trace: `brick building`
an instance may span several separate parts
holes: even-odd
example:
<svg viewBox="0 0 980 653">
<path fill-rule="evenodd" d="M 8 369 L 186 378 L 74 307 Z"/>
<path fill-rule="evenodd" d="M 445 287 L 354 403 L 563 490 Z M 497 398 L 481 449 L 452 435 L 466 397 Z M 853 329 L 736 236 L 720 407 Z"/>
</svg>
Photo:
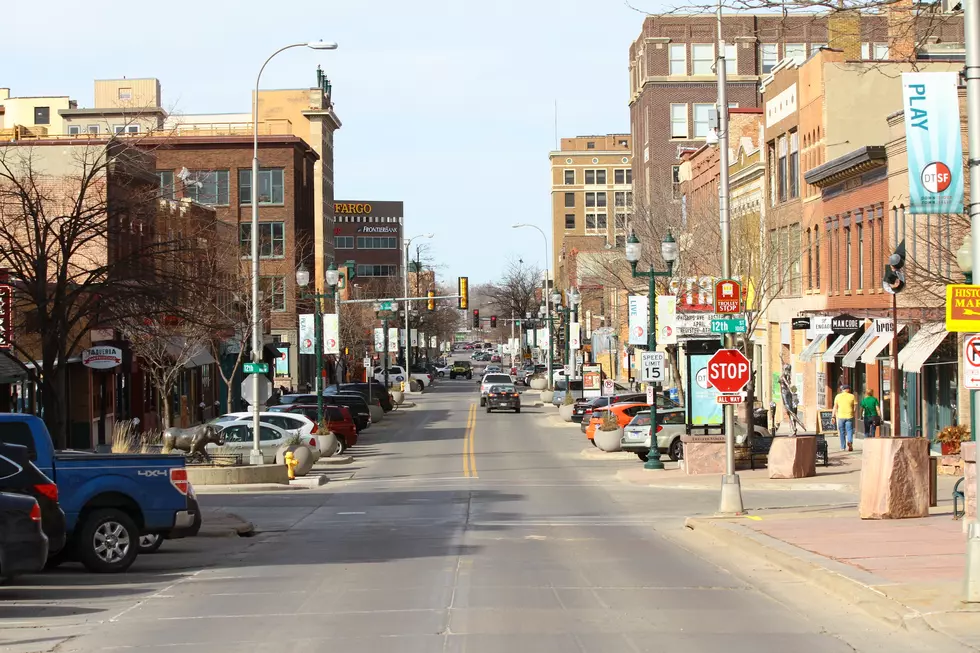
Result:
<svg viewBox="0 0 980 653">
<path fill-rule="evenodd" d="M 338 263 L 353 261 L 355 265 L 356 277 L 354 284 L 363 287 L 401 278 L 403 266 L 404 210 L 403 202 L 355 200 L 336 200 L 333 209 L 335 216 L 332 245 Z"/>
</svg>

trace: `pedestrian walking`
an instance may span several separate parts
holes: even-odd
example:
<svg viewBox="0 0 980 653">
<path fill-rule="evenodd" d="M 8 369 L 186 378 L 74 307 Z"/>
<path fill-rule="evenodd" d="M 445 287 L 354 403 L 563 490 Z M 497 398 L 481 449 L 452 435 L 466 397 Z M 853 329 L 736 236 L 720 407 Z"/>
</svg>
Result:
<svg viewBox="0 0 980 653">
<path fill-rule="evenodd" d="M 865 437 L 875 438 L 877 428 L 881 423 L 881 417 L 879 411 L 879 401 L 874 395 L 873 390 L 868 389 L 865 396 L 860 403 L 863 413 Z"/>
<path fill-rule="evenodd" d="M 855 410 L 857 404 L 856 399 L 852 393 L 848 384 L 842 384 L 839 393 L 835 396 L 833 405 L 832 416 L 836 423 L 840 439 L 841 451 L 853 451 L 853 441 Z"/>
</svg>

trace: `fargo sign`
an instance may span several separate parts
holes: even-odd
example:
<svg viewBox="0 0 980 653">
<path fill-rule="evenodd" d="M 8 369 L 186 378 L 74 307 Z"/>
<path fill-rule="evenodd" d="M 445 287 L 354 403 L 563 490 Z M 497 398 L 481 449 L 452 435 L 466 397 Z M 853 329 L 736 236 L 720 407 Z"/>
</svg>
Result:
<svg viewBox="0 0 980 653">
<path fill-rule="evenodd" d="M 336 203 L 334 206 L 334 210 L 335 214 L 349 215 L 354 214 L 368 214 L 372 213 L 373 208 L 371 204 L 367 203 Z"/>
</svg>

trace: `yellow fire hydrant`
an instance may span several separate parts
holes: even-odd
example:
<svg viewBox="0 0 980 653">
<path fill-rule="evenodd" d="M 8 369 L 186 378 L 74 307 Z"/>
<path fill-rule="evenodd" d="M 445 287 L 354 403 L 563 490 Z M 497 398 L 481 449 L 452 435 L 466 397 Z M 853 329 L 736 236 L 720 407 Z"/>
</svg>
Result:
<svg viewBox="0 0 980 653">
<path fill-rule="evenodd" d="M 288 478 L 291 480 L 295 479 L 295 474 L 294 469 L 298 464 L 299 461 L 296 459 L 292 451 L 287 451 L 284 457 L 284 461 L 287 468 Z"/>
</svg>

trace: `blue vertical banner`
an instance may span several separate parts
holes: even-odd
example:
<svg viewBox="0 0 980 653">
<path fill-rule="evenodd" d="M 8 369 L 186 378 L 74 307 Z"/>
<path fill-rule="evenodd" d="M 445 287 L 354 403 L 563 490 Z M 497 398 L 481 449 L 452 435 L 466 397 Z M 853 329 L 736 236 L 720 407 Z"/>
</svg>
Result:
<svg viewBox="0 0 980 653">
<path fill-rule="evenodd" d="M 906 134 L 910 203 L 909 212 L 915 214 L 938 214 L 963 213 L 964 206 L 963 154 L 956 72 L 912 72 L 902 74 L 904 119 Z"/>
</svg>

